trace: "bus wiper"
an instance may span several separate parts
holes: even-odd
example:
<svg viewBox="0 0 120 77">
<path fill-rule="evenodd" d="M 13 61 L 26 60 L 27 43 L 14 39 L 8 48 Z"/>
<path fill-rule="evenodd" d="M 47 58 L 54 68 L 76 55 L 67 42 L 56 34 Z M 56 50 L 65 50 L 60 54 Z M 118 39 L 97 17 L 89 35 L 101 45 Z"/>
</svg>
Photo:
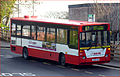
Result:
<svg viewBox="0 0 120 77">
<path fill-rule="evenodd" d="M 90 42 L 90 46 L 89 49 L 86 50 L 90 50 L 92 47 L 92 42 Z"/>
</svg>

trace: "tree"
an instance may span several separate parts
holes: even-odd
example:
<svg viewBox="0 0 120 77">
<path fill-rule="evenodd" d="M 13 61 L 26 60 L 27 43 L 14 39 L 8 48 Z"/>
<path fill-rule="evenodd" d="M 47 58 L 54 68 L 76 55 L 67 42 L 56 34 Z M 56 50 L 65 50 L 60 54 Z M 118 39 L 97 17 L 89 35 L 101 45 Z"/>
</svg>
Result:
<svg viewBox="0 0 120 77">
<path fill-rule="evenodd" d="M 11 13 L 12 15 L 13 10 L 11 10 L 15 7 L 14 6 L 16 0 L 1 0 L 0 3 L 0 24 L 1 26 L 0 27 L 3 27 L 8 26 L 10 18 Z M 4 19 L 4 23 L 2 22 Z"/>
<path fill-rule="evenodd" d="M 110 23 L 111 27 L 112 34 L 111 38 L 113 38 L 110 40 L 114 41 L 114 44 L 116 40 L 117 42 L 117 35 L 119 32 L 119 26 L 120 26 L 119 21 L 120 17 L 119 14 L 119 10 L 118 9 L 120 8 L 119 3 L 97 3 L 97 0 L 96 0 L 94 4 L 90 6 L 92 13 L 95 14 L 96 18 L 95 16 L 97 22 L 106 22 Z"/>
</svg>

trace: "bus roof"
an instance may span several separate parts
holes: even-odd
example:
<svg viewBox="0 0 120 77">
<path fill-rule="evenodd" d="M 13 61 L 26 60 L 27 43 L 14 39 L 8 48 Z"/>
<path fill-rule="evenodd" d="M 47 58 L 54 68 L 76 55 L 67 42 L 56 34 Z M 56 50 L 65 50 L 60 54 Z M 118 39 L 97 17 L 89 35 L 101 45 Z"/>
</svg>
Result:
<svg viewBox="0 0 120 77">
<path fill-rule="evenodd" d="M 59 19 L 45 19 L 31 18 L 17 17 L 13 18 L 10 19 L 12 20 L 17 20 L 24 21 L 37 22 L 49 23 L 56 24 L 70 25 L 77 26 L 93 25 L 97 25 L 108 24 L 110 23 L 105 23 L 95 22 L 81 21 L 73 20 Z"/>
</svg>

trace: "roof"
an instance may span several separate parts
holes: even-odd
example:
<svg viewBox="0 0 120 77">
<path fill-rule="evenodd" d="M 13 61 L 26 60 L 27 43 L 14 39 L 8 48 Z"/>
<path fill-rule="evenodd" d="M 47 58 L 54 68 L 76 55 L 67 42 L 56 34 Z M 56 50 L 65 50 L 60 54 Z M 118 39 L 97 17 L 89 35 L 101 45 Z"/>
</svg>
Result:
<svg viewBox="0 0 120 77">
<path fill-rule="evenodd" d="M 74 8 L 85 7 L 89 7 L 95 5 L 96 3 L 84 3 L 86 4 L 81 4 L 69 5 L 69 8 Z M 109 5 L 116 6 L 120 6 L 120 3 L 97 3 L 99 5 L 103 4 L 107 6 L 111 6 Z"/>
<path fill-rule="evenodd" d="M 57 24 L 70 25 L 78 26 L 85 25 L 96 25 L 107 24 L 109 23 L 101 23 L 95 22 L 81 21 L 73 20 L 59 19 L 45 19 L 31 18 L 17 17 L 15 18 L 10 18 L 13 20 L 19 20 L 24 21 L 37 22 L 48 23 Z"/>
</svg>

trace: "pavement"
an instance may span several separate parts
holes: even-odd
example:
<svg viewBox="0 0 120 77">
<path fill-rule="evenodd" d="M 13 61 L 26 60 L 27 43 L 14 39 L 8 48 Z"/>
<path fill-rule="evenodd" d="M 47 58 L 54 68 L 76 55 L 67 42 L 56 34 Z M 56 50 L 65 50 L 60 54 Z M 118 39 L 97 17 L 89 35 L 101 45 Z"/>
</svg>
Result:
<svg viewBox="0 0 120 77">
<path fill-rule="evenodd" d="M 108 63 L 101 64 L 101 65 L 113 67 L 120 68 L 120 59 L 113 59 Z M 0 42 L 0 48 L 10 48 L 10 43 L 2 40 Z"/>
</svg>

